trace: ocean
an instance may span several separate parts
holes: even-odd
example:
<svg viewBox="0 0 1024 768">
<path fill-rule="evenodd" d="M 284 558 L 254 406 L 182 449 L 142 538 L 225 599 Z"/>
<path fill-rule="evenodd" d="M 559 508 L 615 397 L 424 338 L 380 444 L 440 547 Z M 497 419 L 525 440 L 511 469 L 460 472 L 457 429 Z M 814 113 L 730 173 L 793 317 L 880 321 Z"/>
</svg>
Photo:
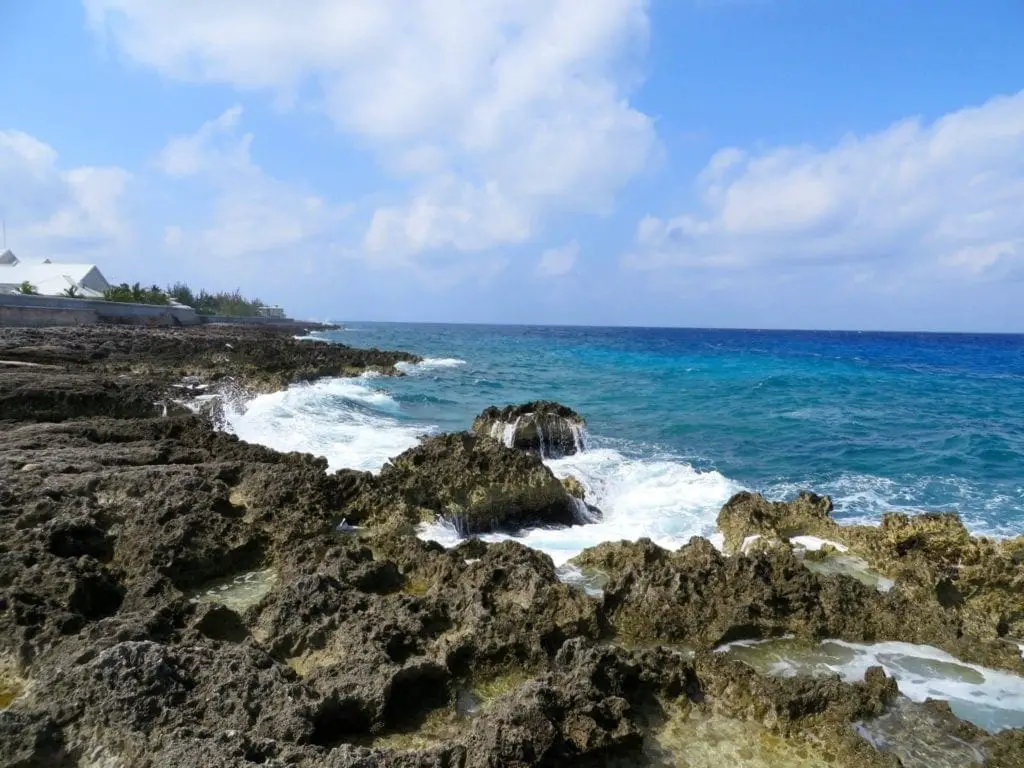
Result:
<svg viewBox="0 0 1024 768">
<path fill-rule="evenodd" d="M 575 409 L 588 419 L 585 453 L 547 462 L 556 475 L 577 477 L 604 515 L 600 522 L 558 530 L 527 530 L 516 538 L 549 554 L 570 582 L 574 571 L 566 562 L 582 549 L 605 541 L 646 537 L 674 549 L 698 534 L 716 540 L 716 514 L 732 494 L 747 488 L 781 501 L 805 489 L 832 496 L 840 521 L 874 524 L 885 511 L 958 511 L 971 532 L 1000 536 L 1024 534 L 1024 336 L 385 324 L 357 323 L 314 337 L 355 346 L 405 350 L 425 357 L 421 364 L 402 366 L 406 376 L 325 380 L 258 397 L 230 411 L 228 429 L 247 441 L 325 456 L 333 469 L 349 467 L 373 471 L 429 433 L 465 430 L 485 407 L 551 398 Z M 945 697 L 957 713 L 991 730 L 1024 726 L 1024 679 L 955 662 L 934 649 L 896 644 L 839 647 L 830 670 L 858 680 L 868 664 L 883 664 L 911 698 Z M 439 523 L 422 527 L 421 536 L 452 546 L 459 539 L 452 527 Z M 809 664 L 794 650 L 783 665 L 795 674 Z"/>
<path fill-rule="evenodd" d="M 283 450 L 302 450 L 327 457 L 332 468 L 351 467 L 374 471 L 427 433 L 464 430 L 485 407 L 547 398 L 569 405 L 587 418 L 587 453 L 550 463 L 557 475 L 576 474 L 605 515 L 603 523 L 578 529 L 528 532 L 523 539 L 562 561 L 583 547 L 611 539 L 649 537 L 667 546 L 678 546 L 694 535 L 713 535 L 718 508 L 734 493 L 745 488 L 782 500 L 804 489 L 832 496 L 840 521 L 872 522 L 888 511 L 958 511 L 972 532 L 1011 536 L 1024 532 L 1024 336 L 785 331 L 540 327 L 354 323 L 317 337 L 354 346 L 405 350 L 424 356 L 425 363 L 405 367 L 406 376 L 323 381 L 260 397 L 231 418 L 230 428 L 241 437 Z"/>
</svg>

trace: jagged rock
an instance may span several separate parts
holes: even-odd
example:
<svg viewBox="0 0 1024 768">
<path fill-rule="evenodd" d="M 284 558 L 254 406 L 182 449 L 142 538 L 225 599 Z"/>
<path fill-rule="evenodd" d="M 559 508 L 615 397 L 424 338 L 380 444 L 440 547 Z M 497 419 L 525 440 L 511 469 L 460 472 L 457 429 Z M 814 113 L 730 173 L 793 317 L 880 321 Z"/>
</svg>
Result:
<svg viewBox="0 0 1024 768">
<path fill-rule="evenodd" d="M 509 448 L 491 439 L 467 434 L 448 434 L 430 438 L 392 460 L 344 510 L 349 522 L 376 521 L 395 515 L 414 522 L 442 517 L 466 534 L 503 530 L 513 531 L 532 526 L 566 526 L 577 522 L 578 507 L 563 485 L 537 457 Z"/>
<path fill-rule="evenodd" d="M 839 538 L 874 566 L 922 600 L 935 601 L 961 617 L 966 630 L 983 638 L 1024 638 L 1024 537 L 1000 540 L 971 536 L 956 514 L 923 514 L 915 516 L 891 513 L 884 515 L 880 526 L 840 527 Z"/>
<path fill-rule="evenodd" d="M 720 511 L 717 522 L 725 537 L 726 552 L 738 552 L 747 536 L 786 540 L 797 535 L 813 535 L 841 543 L 886 577 L 895 580 L 912 601 L 938 605 L 954 614 L 949 618 L 962 623 L 965 631 L 981 639 L 1024 638 L 1024 601 L 1019 597 L 1024 589 L 1024 537 L 999 541 L 970 535 L 957 515 L 950 513 L 930 513 L 911 516 L 895 512 L 884 515 L 880 526 L 841 526 L 831 518 L 832 500 L 805 492 L 790 502 L 769 502 L 759 495 L 745 492 L 735 495 Z M 1012 646 L 1007 644 L 1000 667 L 1013 659 Z"/>
<path fill-rule="evenodd" d="M 580 500 L 584 500 L 586 493 L 584 486 L 576 477 L 569 476 L 561 479 L 561 482 L 571 496 Z"/>
<path fill-rule="evenodd" d="M 1013 669 L 1020 665 L 1006 645 L 965 633 L 962 622 L 935 602 L 923 602 L 901 592 L 882 593 L 848 576 L 820 575 L 808 570 L 787 547 L 766 548 L 730 557 L 723 556 L 707 540 L 696 537 L 675 553 L 659 548 L 649 540 L 603 544 L 583 552 L 573 561 L 578 565 L 602 571 L 611 577 L 604 588 L 605 615 L 620 638 L 636 645 L 663 642 L 684 644 L 699 650 L 742 639 L 759 639 L 791 635 L 811 641 L 829 637 L 861 642 L 889 640 L 936 645 L 965 660 Z"/>
<path fill-rule="evenodd" d="M 770 502 L 761 495 L 749 492 L 740 492 L 732 497 L 719 512 L 717 523 L 719 529 L 724 535 L 726 553 L 738 553 L 745 539 L 754 536 L 785 540 L 797 535 L 813 535 L 827 538 L 835 535 L 838 526 L 830 517 L 833 507 L 831 499 L 804 491 L 792 502 Z"/>
<path fill-rule="evenodd" d="M 107 374 L 107 385 L 119 387 L 134 380 L 142 382 L 161 399 L 166 399 L 168 388 L 188 375 L 210 382 L 230 377 L 250 391 L 270 391 L 283 388 L 291 383 L 330 376 L 356 375 L 370 369 L 393 374 L 396 362 L 420 362 L 419 356 L 398 352 L 353 348 L 342 345 L 293 340 L 294 331 L 253 327 L 224 325 L 173 329 L 103 326 L 52 328 L 5 328 L 0 336 L 0 359 L 62 367 L 69 373 Z M 5 395 L 7 381 L 29 377 L 50 382 L 63 391 L 65 387 L 49 369 L 19 369 L 19 373 L 6 372 L 0 381 L 0 419 L 29 418 L 40 420 L 31 407 L 17 413 Z M 88 410 L 78 413 L 72 408 L 62 409 L 61 418 L 107 413 L 80 396 L 76 402 Z M 118 374 L 131 378 L 118 382 Z"/>
<path fill-rule="evenodd" d="M 529 403 L 501 408 L 492 406 L 481 413 L 473 422 L 472 429 L 478 435 L 491 437 L 500 440 L 510 447 L 529 452 L 543 458 L 557 458 L 575 454 L 583 448 L 583 428 L 586 422 L 578 413 L 563 405 L 548 401 L 537 401 Z"/>
</svg>

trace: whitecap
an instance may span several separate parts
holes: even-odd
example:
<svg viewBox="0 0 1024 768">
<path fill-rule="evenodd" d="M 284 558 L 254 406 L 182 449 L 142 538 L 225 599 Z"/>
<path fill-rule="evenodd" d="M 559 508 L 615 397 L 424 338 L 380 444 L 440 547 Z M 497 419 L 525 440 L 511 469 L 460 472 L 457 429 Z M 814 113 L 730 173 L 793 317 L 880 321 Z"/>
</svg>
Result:
<svg viewBox="0 0 1024 768">
<path fill-rule="evenodd" d="M 838 542 L 813 536 L 805 535 L 795 536 L 790 538 L 791 543 L 808 551 L 816 552 L 820 550 L 825 546 L 828 546 L 843 554 L 848 551 L 848 547 Z"/>
<path fill-rule="evenodd" d="M 404 373 L 409 374 L 414 374 L 418 372 L 430 370 L 453 368 L 466 365 L 466 361 L 458 358 L 426 358 L 417 363 L 403 362 L 397 363 L 395 367 Z"/>
<path fill-rule="evenodd" d="M 591 524 L 561 528 L 539 528 L 522 531 L 518 535 L 492 534 L 480 537 L 489 541 L 513 539 L 549 555 L 557 566 L 561 566 L 585 549 L 607 541 L 636 540 L 645 537 L 668 549 L 677 549 L 694 536 L 712 537 L 716 532 L 716 518 L 721 506 L 742 487 L 717 472 L 700 472 L 681 461 L 628 459 L 616 450 L 605 448 L 546 462 L 557 477 L 575 477 L 584 487 L 587 502 L 596 505 L 603 513 L 601 519 Z M 421 526 L 420 537 L 451 547 L 460 540 L 458 534 L 446 521 Z"/>
<path fill-rule="evenodd" d="M 306 452 L 327 458 L 330 469 L 351 468 L 376 472 L 391 458 L 416 445 L 423 434 L 437 432 L 435 427 L 419 426 L 402 421 L 400 405 L 386 392 L 374 388 L 372 375 L 356 378 L 325 379 L 311 384 L 294 385 L 285 390 L 256 397 L 244 403 L 226 408 L 225 429 L 246 441 L 261 444 L 284 452 L 293 451 Z"/>
</svg>

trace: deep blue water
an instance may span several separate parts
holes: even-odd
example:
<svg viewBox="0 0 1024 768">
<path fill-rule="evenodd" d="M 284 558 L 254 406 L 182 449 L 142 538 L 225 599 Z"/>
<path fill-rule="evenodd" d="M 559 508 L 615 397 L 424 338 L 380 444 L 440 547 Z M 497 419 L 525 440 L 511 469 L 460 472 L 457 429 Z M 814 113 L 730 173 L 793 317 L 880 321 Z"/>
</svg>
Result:
<svg viewBox="0 0 1024 768">
<path fill-rule="evenodd" d="M 327 337 L 353 346 L 404 349 L 438 360 L 457 359 L 465 364 L 424 368 L 405 378 L 378 383 L 395 400 L 387 412 L 398 421 L 450 430 L 464 429 L 485 406 L 543 398 L 561 401 L 584 414 L 597 441 L 633 459 L 682 461 L 701 471 L 714 470 L 735 483 L 782 499 L 804 487 L 834 496 L 840 518 L 875 518 L 890 508 L 959 511 L 973 529 L 1006 534 L 1024 533 L 1024 336 L 660 329 L 378 324 L 353 322 Z"/>
</svg>

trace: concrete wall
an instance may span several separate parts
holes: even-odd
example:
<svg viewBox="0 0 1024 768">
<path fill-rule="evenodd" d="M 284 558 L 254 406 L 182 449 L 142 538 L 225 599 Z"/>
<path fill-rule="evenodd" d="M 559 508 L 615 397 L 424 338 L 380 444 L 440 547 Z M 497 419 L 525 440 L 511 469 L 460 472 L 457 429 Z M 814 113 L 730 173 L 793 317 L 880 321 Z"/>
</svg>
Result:
<svg viewBox="0 0 1024 768">
<path fill-rule="evenodd" d="M 101 300 L 10 294 L 0 294 L 0 326 L 57 325 L 77 325 L 101 322 L 149 325 L 197 325 L 201 322 L 198 315 L 190 308 L 111 302 Z"/>
<path fill-rule="evenodd" d="M 36 327 L 89 325 L 99 323 L 100 319 L 96 312 L 88 309 L 65 309 L 41 307 L 18 307 L 6 306 L 0 302 L 0 327 Z"/>
<path fill-rule="evenodd" d="M 114 302 L 101 300 L 13 294 L 0 294 L 0 327 L 19 327 L 65 325 L 84 325 L 98 323 L 116 323 L 162 326 L 216 324 L 249 325 L 300 330 L 326 328 L 320 324 L 284 319 L 258 317 L 202 316 L 189 308 Z"/>
</svg>

